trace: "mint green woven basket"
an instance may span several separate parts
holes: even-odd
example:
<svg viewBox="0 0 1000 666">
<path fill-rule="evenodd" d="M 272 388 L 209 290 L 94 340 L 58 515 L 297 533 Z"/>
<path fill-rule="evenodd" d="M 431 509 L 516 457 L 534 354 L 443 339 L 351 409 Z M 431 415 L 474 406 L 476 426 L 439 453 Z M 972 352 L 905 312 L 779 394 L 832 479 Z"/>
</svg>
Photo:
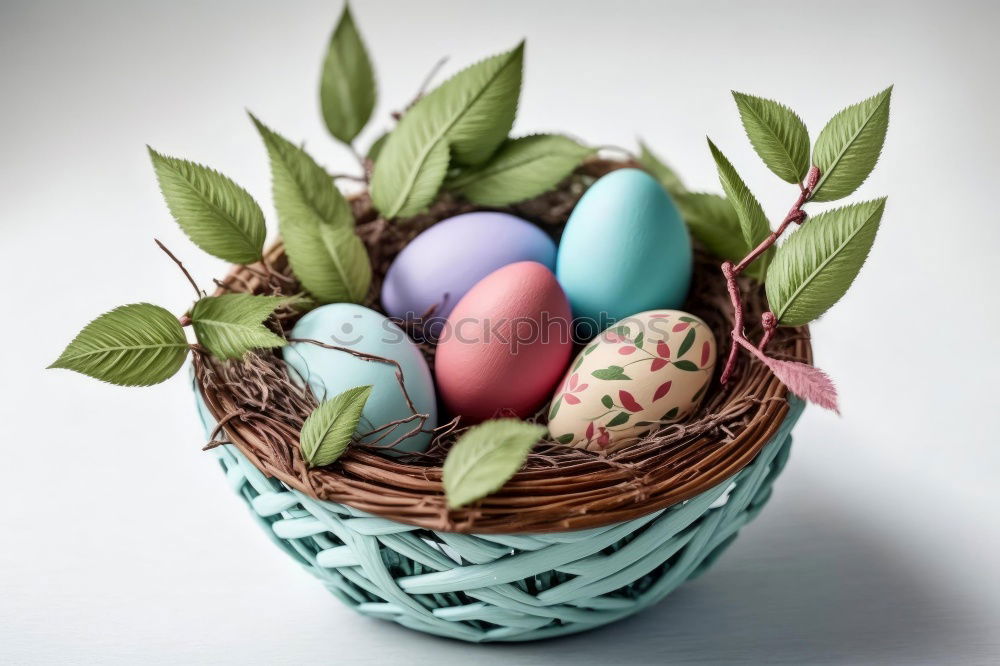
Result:
<svg viewBox="0 0 1000 666">
<path fill-rule="evenodd" d="M 752 462 L 731 479 L 691 499 L 633 520 L 593 529 L 545 534 L 470 535 L 428 530 L 373 516 L 345 505 L 316 500 L 263 475 L 231 444 L 213 449 L 232 488 L 245 500 L 255 518 L 275 543 L 324 584 L 337 598 L 364 615 L 390 620 L 419 631 L 472 642 L 536 640 L 579 632 L 622 619 L 660 601 L 680 584 L 703 573 L 763 507 L 787 459 L 791 443 L 791 430 L 802 411 L 802 402 L 789 395 L 790 407 L 780 428 Z M 196 390 L 199 411 L 207 432 L 216 426 Z"/>
</svg>

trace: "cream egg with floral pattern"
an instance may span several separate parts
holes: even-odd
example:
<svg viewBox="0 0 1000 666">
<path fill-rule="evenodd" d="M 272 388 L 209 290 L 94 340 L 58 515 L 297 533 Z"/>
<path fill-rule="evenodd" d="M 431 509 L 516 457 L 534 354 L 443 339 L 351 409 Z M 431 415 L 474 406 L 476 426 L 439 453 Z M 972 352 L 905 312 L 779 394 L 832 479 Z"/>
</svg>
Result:
<svg viewBox="0 0 1000 666">
<path fill-rule="evenodd" d="M 560 443 L 596 451 L 611 451 L 635 442 L 655 427 L 683 420 L 695 411 L 709 388 L 716 361 L 716 343 L 711 329 L 699 318 L 679 310 L 654 310 L 633 315 L 614 324 L 585 346 L 578 355 L 553 396 L 548 415 L 550 436 Z"/>
</svg>

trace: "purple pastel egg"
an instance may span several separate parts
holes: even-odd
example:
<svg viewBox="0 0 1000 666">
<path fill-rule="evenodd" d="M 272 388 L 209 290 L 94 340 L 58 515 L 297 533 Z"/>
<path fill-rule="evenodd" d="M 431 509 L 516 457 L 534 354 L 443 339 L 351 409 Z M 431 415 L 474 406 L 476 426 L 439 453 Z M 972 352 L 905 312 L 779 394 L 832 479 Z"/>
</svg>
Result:
<svg viewBox="0 0 1000 666">
<path fill-rule="evenodd" d="M 432 322 L 425 326 L 433 334 L 458 302 L 476 283 L 497 269 L 515 262 L 534 261 L 554 270 L 556 258 L 556 245 L 540 227 L 512 215 L 498 212 L 472 212 L 446 219 L 430 227 L 415 238 L 401 251 L 388 270 L 381 292 L 381 302 L 386 313 L 395 318 L 419 318 L 435 305 Z"/>
</svg>

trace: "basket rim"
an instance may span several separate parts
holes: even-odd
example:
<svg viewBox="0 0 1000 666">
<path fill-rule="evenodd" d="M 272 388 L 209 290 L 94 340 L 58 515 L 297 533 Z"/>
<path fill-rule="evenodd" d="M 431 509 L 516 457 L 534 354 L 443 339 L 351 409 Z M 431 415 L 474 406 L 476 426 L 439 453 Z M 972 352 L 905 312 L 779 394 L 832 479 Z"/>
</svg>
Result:
<svg viewBox="0 0 1000 666">
<path fill-rule="evenodd" d="M 308 468 L 298 454 L 296 430 L 288 425 L 262 437 L 260 421 L 268 418 L 265 412 L 254 413 L 237 403 L 224 377 L 224 367 L 204 355 L 195 355 L 195 385 L 221 432 L 258 470 L 291 488 L 317 499 L 344 504 L 373 515 L 438 531 L 468 533 L 545 533 L 599 527 L 634 519 L 685 501 L 729 479 L 745 468 L 777 433 L 790 409 L 786 387 L 758 361 L 744 359 L 738 373 L 723 392 L 732 398 L 722 402 L 709 418 L 738 417 L 742 425 L 729 436 L 719 428 L 721 420 L 711 429 L 638 459 L 628 453 L 600 454 L 562 468 L 532 468 L 519 471 L 496 493 L 462 509 L 449 509 L 444 498 L 440 467 L 402 461 L 352 446 L 332 467 Z M 785 358 L 812 363 L 812 352 L 807 327 L 801 326 L 776 337 L 773 345 Z M 235 265 L 223 284 L 241 287 L 220 287 L 215 294 L 262 289 L 264 283 L 260 271 Z M 621 167 L 636 167 L 635 163 L 596 159 L 585 162 L 574 177 L 598 176 Z M 379 223 L 364 192 L 349 197 L 359 225 Z M 264 253 L 268 265 L 288 271 L 280 238 Z M 454 204 L 431 214 L 425 225 L 456 213 Z M 720 359 L 726 350 L 729 338 L 718 337 Z M 756 284 L 754 295 L 761 300 L 763 288 Z M 523 210 L 511 206 L 502 210 L 523 214 Z M 462 211 L 497 208 L 466 206 Z"/>
</svg>

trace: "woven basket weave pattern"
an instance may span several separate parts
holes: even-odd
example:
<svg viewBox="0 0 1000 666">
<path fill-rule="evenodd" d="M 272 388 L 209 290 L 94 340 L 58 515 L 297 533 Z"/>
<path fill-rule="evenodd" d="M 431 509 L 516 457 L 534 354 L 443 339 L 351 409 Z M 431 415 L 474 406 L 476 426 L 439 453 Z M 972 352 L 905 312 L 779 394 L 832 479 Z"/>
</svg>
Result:
<svg viewBox="0 0 1000 666">
<path fill-rule="evenodd" d="M 677 505 L 626 522 L 581 531 L 528 535 L 476 535 L 441 532 L 375 517 L 345 505 L 317 500 L 264 475 L 231 444 L 214 449 L 232 488 L 242 496 L 271 538 L 346 604 L 367 615 L 387 619 L 424 632 L 473 642 L 533 640 L 578 632 L 621 619 L 661 600 L 678 585 L 704 571 L 736 536 L 741 527 L 755 517 L 770 496 L 772 484 L 784 466 L 791 443 L 790 433 L 803 405 L 791 396 L 791 407 L 780 428 L 751 464 L 730 480 Z M 201 415 L 211 430 L 211 418 L 201 403 Z"/>
</svg>

